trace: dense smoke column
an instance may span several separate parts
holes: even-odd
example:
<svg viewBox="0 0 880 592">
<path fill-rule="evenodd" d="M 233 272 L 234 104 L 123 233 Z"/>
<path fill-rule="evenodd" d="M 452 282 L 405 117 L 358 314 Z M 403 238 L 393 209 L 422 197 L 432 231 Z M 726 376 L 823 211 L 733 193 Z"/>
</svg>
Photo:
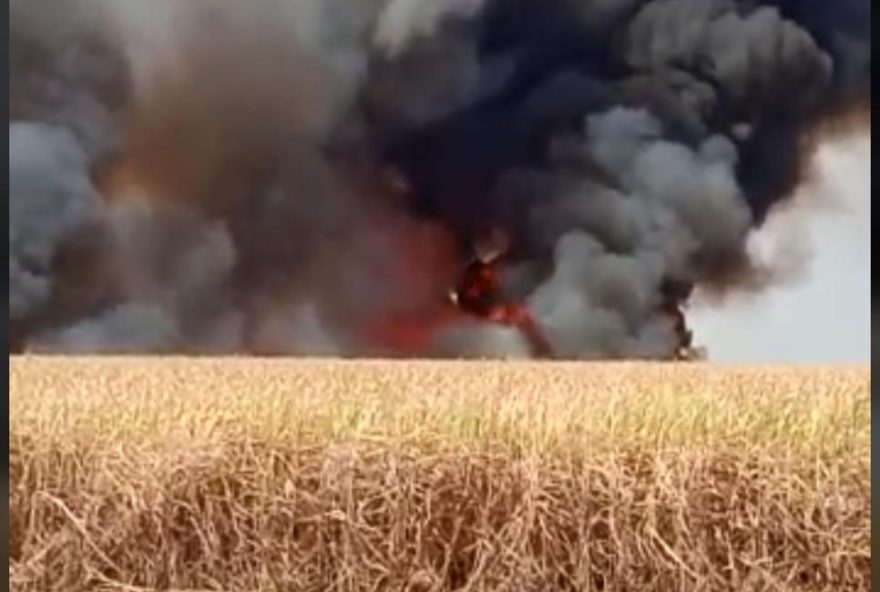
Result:
<svg viewBox="0 0 880 592">
<path fill-rule="evenodd" d="M 787 196 L 803 167 L 802 141 L 824 113 L 847 102 L 864 101 L 870 89 L 870 3 L 854 1 L 833 4 L 796 0 L 765 3 L 725 1 L 667 0 L 592 3 L 498 0 L 487 5 L 481 25 L 462 32 L 449 25 L 446 36 L 464 35 L 472 42 L 486 80 L 505 79 L 492 95 L 440 119 L 405 128 L 390 144 L 390 152 L 417 182 L 419 205 L 429 210 L 455 210 L 456 200 L 470 203 L 489 193 L 503 170 L 522 165 L 546 165 L 549 141 L 567 132 L 581 134 L 585 115 L 618 105 L 644 107 L 663 122 L 666 136 L 692 146 L 712 133 L 724 134 L 736 142 L 740 156 L 736 174 L 757 221 L 774 201 Z M 399 75 L 401 85 L 411 71 L 433 72 L 427 60 L 400 70 L 380 65 L 375 80 Z M 464 224 L 474 221 L 469 210 Z M 425 82 L 418 78 L 411 81 L 412 86 Z"/>
<path fill-rule="evenodd" d="M 681 310 L 693 287 L 760 289 L 773 282 L 773 272 L 749 262 L 744 241 L 775 203 L 789 196 L 804 172 L 819 124 L 866 105 L 870 96 L 870 3 L 865 0 L 740 2 L 732 0 L 274 0 L 245 4 L 227 0 L 138 3 L 86 0 L 20 0 L 11 5 L 10 158 L 10 310 L 14 347 L 88 351 L 243 351 L 361 355 L 522 355 L 527 349 L 513 330 L 472 321 L 445 321 L 432 312 L 484 236 L 500 230 L 510 239 L 502 276 L 506 296 L 528 306 L 560 358 L 673 357 L 690 339 Z M 414 319 L 421 347 L 396 352 L 371 339 L 377 320 Z M 147 48 L 135 44 L 131 34 L 149 21 L 160 28 L 162 41 Z M 118 26 L 132 13 L 136 28 Z"/>
<path fill-rule="evenodd" d="M 476 33 L 453 23 L 443 33 L 451 39 L 466 36 L 493 92 L 446 116 L 402 129 L 389 142 L 389 154 L 408 174 L 414 186 L 413 199 L 419 211 L 448 220 L 466 244 L 498 224 L 515 236 L 513 254 L 519 269 L 530 268 L 526 287 L 514 286 L 531 298 L 564 356 L 669 356 L 676 333 L 688 341 L 677 310 L 695 284 L 758 288 L 772 280 L 772 271 L 752 267 L 744 251 L 747 232 L 762 223 L 773 204 L 790 196 L 805 171 L 820 123 L 865 104 L 870 91 L 870 3 L 756 2 L 673 0 L 591 3 L 500 0 L 488 4 Z M 433 71 L 427 62 L 403 71 Z"/>
</svg>

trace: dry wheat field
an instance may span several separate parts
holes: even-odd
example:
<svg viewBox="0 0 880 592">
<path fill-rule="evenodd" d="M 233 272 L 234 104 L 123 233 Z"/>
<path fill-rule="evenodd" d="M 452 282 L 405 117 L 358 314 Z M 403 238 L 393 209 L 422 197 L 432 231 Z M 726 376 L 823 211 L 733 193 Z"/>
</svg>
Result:
<svg viewBox="0 0 880 592">
<path fill-rule="evenodd" d="M 348 361 L 154 358 L 20 358 L 10 358 L 10 577 L 13 590 L 198 591 L 577 591 L 870 590 L 869 367 L 720 367 L 698 364 Z"/>
</svg>

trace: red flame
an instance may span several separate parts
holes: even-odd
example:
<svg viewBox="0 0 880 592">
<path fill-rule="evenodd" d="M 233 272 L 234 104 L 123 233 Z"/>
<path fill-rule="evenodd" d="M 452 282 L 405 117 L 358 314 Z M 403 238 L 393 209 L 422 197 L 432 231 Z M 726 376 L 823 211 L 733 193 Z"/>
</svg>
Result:
<svg viewBox="0 0 880 592">
<path fill-rule="evenodd" d="M 538 357 L 546 357 L 551 355 L 551 349 L 539 326 L 527 305 L 521 303 L 505 301 L 503 296 L 500 265 L 497 261 L 487 262 L 476 260 L 467 267 L 458 290 L 455 292 L 457 305 L 465 312 L 494 323 L 517 327 L 529 343 L 533 354 Z"/>
<path fill-rule="evenodd" d="M 369 333 L 371 339 L 392 352 L 415 355 L 429 351 L 433 337 L 440 331 L 458 322 L 478 320 L 486 323 L 503 325 L 517 328 L 529 344 L 535 357 L 551 357 L 552 351 L 538 324 L 526 304 L 504 301 L 499 263 L 482 261 L 478 259 L 470 263 L 465 269 L 458 284 L 451 289 L 445 302 L 438 299 L 438 306 L 429 314 L 416 317 L 388 319 L 372 327 Z"/>
</svg>

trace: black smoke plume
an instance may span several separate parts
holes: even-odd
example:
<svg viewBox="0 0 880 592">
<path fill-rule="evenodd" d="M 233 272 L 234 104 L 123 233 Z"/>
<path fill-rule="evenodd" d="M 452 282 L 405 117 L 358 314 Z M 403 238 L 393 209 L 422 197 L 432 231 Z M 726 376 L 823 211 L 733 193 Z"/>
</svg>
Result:
<svg viewBox="0 0 880 592">
<path fill-rule="evenodd" d="M 507 248 L 500 265 L 505 297 L 527 307 L 555 356 L 569 358 L 672 358 L 690 342 L 681 311 L 693 288 L 758 290 L 772 284 L 774 273 L 749 260 L 745 239 L 802 180 L 818 136 L 853 114 L 867 114 L 870 100 L 870 4 L 868 0 L 319 0 L 213 1 L 13 0 L 10 9 L 10 317 L 14 350 L 110 352 L 244 352 L 361 355 L 526 356 L 530 352 L 519 330 L 463 315 L 443 316 L 445 292 L 488 236 L 505 236 Z"/>
</svg>

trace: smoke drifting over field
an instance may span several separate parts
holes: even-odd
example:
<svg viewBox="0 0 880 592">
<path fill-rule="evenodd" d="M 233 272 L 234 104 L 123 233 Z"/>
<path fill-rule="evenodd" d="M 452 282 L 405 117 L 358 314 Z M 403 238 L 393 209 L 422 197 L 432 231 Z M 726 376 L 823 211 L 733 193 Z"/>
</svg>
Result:
<svg viewBox="0 0 880 592">
<path fill-rule="evenodd" d="M 867 0 L 744 2 L 729 0 L 362 0 L 170 1 L 15 0 L 11 3 L 10 158 L 10 317 L 15 348 L 73 351 L 256 352 L 359 355 L 530 355 L 521 331 L 447 310 L 442 300 L 475 249 L 491 234 L 508 237 L 502 273 L 506 297 L 526 305 L 556 356 L 670 358 L 687 342 L 679 311 L 695 284 L 708 289 L 761 289 L 773 283 L 774 271 L 747 260 L 746 238 L 773 205 L 789 196 L 803 174 L 819 128 L 867 105 L 870 92 L 870 4 Z"/>
</svg>

